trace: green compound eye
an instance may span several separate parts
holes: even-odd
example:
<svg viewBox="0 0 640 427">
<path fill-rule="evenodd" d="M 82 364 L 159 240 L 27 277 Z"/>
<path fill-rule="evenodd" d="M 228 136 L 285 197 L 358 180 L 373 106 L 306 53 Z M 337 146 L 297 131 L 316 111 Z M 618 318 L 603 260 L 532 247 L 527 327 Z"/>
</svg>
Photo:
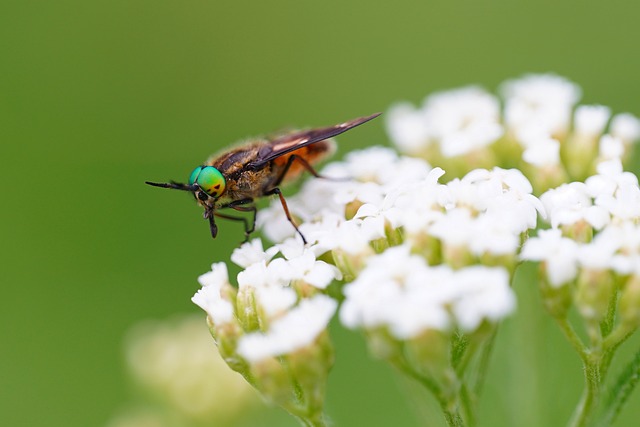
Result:
<svg viewBox="0 0 640 427">
<path fill-rule="evenodd" d="M 203 168 L 203 166 L 199 166 L 195 168 L 190 175 L 188 182 L 189 185 L 193 185 L 196 181 L 197 178 L 199 174 Z"/>
<path fill-rule="evenodd" d="M 210 196 L 216 198 L 220 196 L 224 192 L 226 183 L 225 179 L 221 172 L 214 167 L 210 166 L 202 167 L 197 175 L 196 182 L 201 189 Z"/>
</svg>

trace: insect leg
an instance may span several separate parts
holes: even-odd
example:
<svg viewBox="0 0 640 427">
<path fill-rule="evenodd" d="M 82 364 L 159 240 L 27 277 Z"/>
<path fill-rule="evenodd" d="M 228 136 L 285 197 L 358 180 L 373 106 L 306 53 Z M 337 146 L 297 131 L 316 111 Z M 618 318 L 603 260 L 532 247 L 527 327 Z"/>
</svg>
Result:
<svg viewBox="0 0 640 427">
<path fill-rule="evenodd" d="M 248 241 L 250 235 L 254 228 L 253 226 L 249 230 L 249 225 L 247 219 L 242 217 L 238 217 L 221 213 L 217 212 L 213 213 L 217 217 L 226 219 L 230 220 L 243 222 L 245 231 L 245 239 L 243 243 Z"/>
<path fill-rule="evenodd" d="M 245 219 L 245 235 L 246 237 L 245 241 L 249 241 L 249 235 L 255 231 L 256 220 L 257 214 L 257 210 L 256 206 L 253 205 L 249 206 L 231 206 L 231 208 L 237 211 L 244 212 L 252 212 L 252 219 L 251 226 L 247 227 L 248 223 Z"/>
<path fill-rule="evenodd" d="M 279 198 L 287 219 L 290 222 L 302 239 L 304 243 L 306 246 L 307 242 L 304 236 L 300 231 L 291 216 L 285 199 L 281 192 L 281 190 L 277 187 L 266 192 L 265 195 L 270 195 L 277 194 Z"/>
<path fill-rule="evenodd" d="M 211 234 L 214 239 L 216 238 L 218 231 L 217 224 L 216 226 L 214 217 L 215 213 L 209 213 L 211 214 L 207 215 L 209 221 Z"/>
<path fill-rule="evenodd" d="M 244 223 L 245 233 L 245 242 L 249 240 L 249 235 L 255 231 L 256 218 L 257 212 L 257 208 L 252 204 L 254 200 L 250 198 L 238 200 L 228 203 L 220 208 L 230 208 L 240 212 L 252 212 L 253 214 L 251 225 L 251 227 L 245 218 L 232 216 L 216 212 L 215 211 L 215 215 L 222 218 L 238 221 L 242 221 Z"/>
<path fill-rule="evenodd" d="M 293 163 L 296 159 L 300 164 L 316 178 L 325 178 L 317 173 L 313 167 L 303 158 L 295 154 L 294 154 L 289 157 L 285 166 L 282 172 L 274 184 L 276 187 L 280 184 L 286 175 Z"/>
</svg>

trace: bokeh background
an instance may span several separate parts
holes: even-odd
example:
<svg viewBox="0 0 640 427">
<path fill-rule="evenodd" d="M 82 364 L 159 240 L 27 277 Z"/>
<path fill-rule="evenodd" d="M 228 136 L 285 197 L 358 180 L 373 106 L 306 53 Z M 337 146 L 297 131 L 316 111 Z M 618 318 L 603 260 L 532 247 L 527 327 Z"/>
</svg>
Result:
<svg viewBox="0 0 640 427">
<path fill-rule="evenodd" d="M 226 260 L 243 235 L 241 225 L 222 222 L 219 238 L 212 241 L 200 211 L 187 195 L 146 187 L 144 180 L 185 180 L 192 168 L 212 153 L 237 140 L 289 126 L 322 126 L 382 110 L 397 100 L 419 101 L 432 91 L 476 83 L 493 90 L 502 80 L 531 72 L 554 72 L 574 80 L 584 88 L 583 102 L 609 104 L 614 112 L 628 111 L 640 116 L 640 56 L 638 52 L 640 4 L 630 1 L 484 0 L 375 2 L 356 0 L 242 2 L 141 0 L 5 0 L 0 5 L 0 174 L 2 178 L 0 337 L 0 426 L 102 426 L 138 398 L 124 367 L 123 336 L 142 319 L 165 319 L 177 313 L 199 313 L 189 299 L 198 287 L 195 279 L 215 261 Z M 502 328 L 481 410 L 482 426 L 564 425 L 578 398 L 583 383 L 578 360 L 552 323 L 542 315 L 536 289 L 521 279 L 519 310 Z M 441 416 L 425 414 L 434 404 L 415 387 L 398 378 L 387 365 L 369 359 L 360 335 L 333 327 L 339 357 L 329 383 L 328 410 L 337 426 L 441 426 Z M 340 153 L 371 144 L 388 144 L 380 119 L 340 138 Z M 295 422 L 279 409 L 256 406 L 236 426 L 296 426 Z M 617 425 L 633 425 L 640 412 L 635 395 Z M 638 345 L 638 340 L 627 343 L 619 359 L 623 362 Z M 528 277 L 534 270 L 526 268 L 519 273 Z"/>
</svg>

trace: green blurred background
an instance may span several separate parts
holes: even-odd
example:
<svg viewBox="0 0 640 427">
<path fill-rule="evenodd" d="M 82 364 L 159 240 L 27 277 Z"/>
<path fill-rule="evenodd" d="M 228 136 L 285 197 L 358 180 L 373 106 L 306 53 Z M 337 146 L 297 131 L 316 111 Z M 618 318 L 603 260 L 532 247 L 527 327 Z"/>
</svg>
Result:
<svg viewBox="0 0 640 427">
<path fill-rule="evenodd" d="M 212 241 L 200 211 L 186 195 L 146 187 L 144 180 L 185 180 L 192 168 L 212 153 L 237 140 L 285 127 L 326 125 L 385 109 L 396 100 L 418 101 L 431 91 L 479 82 L 492 90 L 503 80 L 530 72 L 557 72 L 583 86 L 583 102 L 608 104 L 614 111 L 640 114 L 640 57 L 638 53 L 640 4 L 629 1 L 534 1 L 499 0 L 374 2 L 359 0 L 240 2 L 141 0 L 3 1 L 0 5 L 0 153 L 4 198 L 0 213 L 2 273 L 0 372 L 0 426 L 101 426 L 132 399 L 122 357 L 123 334 L 140 320 L 198 311 L 189 299 L 197 288 L 196 278 L 214 261 L 225 260 L 243 235 L 240 224 L 220 223 L 220 237 Z M 565 424 L 583 385 L 577 358 L 550 322 L 541 313 L 537 292 L 521 280 L 519 312 L 502 329 L 480 416 L 484 426 L 532 426 Z M 328 410 L 337 426 L 442 425 L 440 416 L 420 418 L 421 406 L 433 404 L 417 390 L 396 377 L 385 364 L 369 360 L 360 335 L 334 328 L 339 356 L 329 384 Z M 380 119 L 340 138 L 342 152 L 387 141 Z M 278 409 L 267 409 L 251 425 L 290 426 L 297 425 Z M 629 425 L 640 413 L 636 395 L 617 425 Z M 638 339 L 624 347 L 636 348 Z"/>
</svg>

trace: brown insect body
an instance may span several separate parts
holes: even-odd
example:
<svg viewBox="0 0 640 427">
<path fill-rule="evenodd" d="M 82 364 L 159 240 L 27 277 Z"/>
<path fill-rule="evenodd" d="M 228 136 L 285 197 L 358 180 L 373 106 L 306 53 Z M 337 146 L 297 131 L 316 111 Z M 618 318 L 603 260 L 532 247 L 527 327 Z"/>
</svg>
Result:
<svg viewBox="0 0 640 427">
<path fill-rule="evenodd" d="M 306 244 L 305 238 L 298 229 L 290 214 L 285 200 L 280 190 L 279 186 L 298 177 L 305 169 L 316 177 L 321 177 L 311 166 L 334 152 L 335 145 L 331 138 L 377 117 L 380 113 L 372 115 L 355 119 L 333 126 L 287 133 L 271 139 L 260 139 L 249 142 L 210 158 L 202 165 L 195 168 L 190 177 L 188 185 L 176 182 L 164 183 L 145 182 L 152 186 L 182 190 L 192 192 L 198 204 L 204 208 L 204 217 L 209 220 L 211 234 L 214 239 L 218 233 L 215 217 L 244 222 L 246 239 L 254 230 L 257 209 L 254 202 L 259 198 L 271 195 L 278 195 L 287 218 Z M 246 218 L 229 215 L 219 211 L 226 208 L 241 212 L 249 212 L 253 214 L 253 219 L 250 224 Z"/>
<path fill-rule="evenodd" d="M 246 167 L 258 161 L 260 157 L 260 149 L 270 143 L 266 139 L 241 145 L 218 156 L 212 156 L 204 164 L 217 168 L 226 178 L 226 189 L 215 202 L 215 208 L 219 209 L 234 201 L 260 198 L 279 184 L 278 179 L 282 177 L 282 185 L 292 181 L 300 176 L 306 168 L 298 162 L 292 162 L 287 170 L 285 170 L 290 159 L 294 155 L 304 159 L 311 166 L 330 156 L 335 150 L 335 142 L 331 140 L 324 140 L 300 148 L 253 168 Z M 205 206 L 205 202 L 196 198 L 201 205 Z"/>
</svg>

